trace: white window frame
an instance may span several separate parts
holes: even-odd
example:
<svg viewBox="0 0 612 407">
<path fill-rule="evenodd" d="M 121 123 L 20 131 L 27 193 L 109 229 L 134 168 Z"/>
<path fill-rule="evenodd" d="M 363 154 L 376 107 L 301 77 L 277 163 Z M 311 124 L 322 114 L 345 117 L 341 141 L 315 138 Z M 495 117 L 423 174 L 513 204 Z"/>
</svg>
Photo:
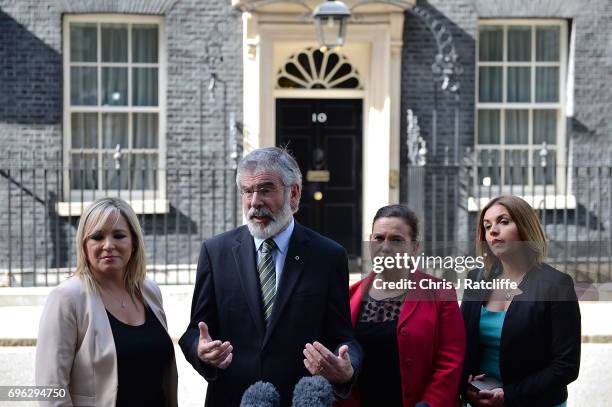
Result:
<svg viewBox="0 0 612 407">
<path fill-rule="evenodd" d="M 495 194 L 499 192 L 505 194 L 511 191 L 515 194 L 521 193 L 523 187 L 519 185 L 504 185 L 505 159 L 505 152 L 520 149 L 528 152 L 528 165 L 530 169 L 535 164 L 532 152 L 541 150 L 541 145 L 533 144 L 533 111 L 539 109 L 557 109 L 557 135 L 555 147 L 548 146 L 548 152 L 554 151 L 556 155 L 556 164 L 562 169 L 567 165 L 566 154 L 566 139 L 567 69 L 569 44 L 568 39 L 568 25 L 566 20 L 558 19 L 481 19 L 479 23 L 479 32 L 476 39 L 475 63 L 476 67 L 475 104 L 475 137 L 474 142 L 477 161 L 481 150 L 499 150 L 502 175 L 500 181 L 503 185 L 494 184 L 489 187 L 478 185 L 481 179 L 479 175 L 474 178 L 474 191 L 480 189 L 482 194 L 489 195 L 491 189 Z M 505 140 L 505 110 L 512 109 L 528 109 L 529 113 L 528 138 L 531 144 L 478 144 L 478 113 L 480 109 L 500 109 L 500 139 Z M 559 98 L 557 103 L 541 103 L 535 102 L 535 76 L 536 67 L 559 67 Z M 560 26 L 560 53 L 558 62 L 537 62 L 535 57 L 536 53 L 536 29 L 540 26 Z M 526 103 L 518 102 L 504 102 L 507 98 L 507 67 L 531 67 L 531 86 L 530 93 L 532 102 Z M 507 45 L 508 27 L 531 25 L 531 62 L 509 62 L 507 57 L 508 49 Z M 479 75 L 480 67 L 501 66 L 503 70 L 502 81 L 503 102 L 479 102 Z M 479 52 L 480 28 L 484 26 L 503 26 L 503 61 L 479 61 Z M 554 177 L 555 185 L 534 185 L 531 170 L 528 175 L 528 183 L 524 186 L 525 195 L 531 200 L 536 201 L 545 195 L 552 196 L 555 190 L 557 195 L 564 196 L 567 187 L 565 170 L 557 171 Z M 551 203 L 555 208 L 559 199 L 552 198 Z"/>
<path fill-rule="evenodd" d="M 64 165 L 63 201 L 58 204 L 58 213 L 62 216 L 78 216 L 87 205 L 94 200 L 103 196 L 120 196 L 129 202 L 137 213 L 168 213 L 169 207 L 166 192 L 165 178 L 166 156 L 166 121 L 167 103 L 166 98 L 167 76 L 167 51 L 164 19 L 163 16 L 153 16 L 122 14 L 82 14 L 80 15 L 64 15 L 63 20 L 63 103 L 63 159 Z M 90 65 L 98 67 L 98 98 L 101 98 L 101 66 L 112 65 L 112 63 L 100 63 L 101 42 L 100 24 L 108 23 L 135 24 L 155 24 L 159 27 L 158 36 L 158 63 L 152 64 L 127 62 L 129 78 L 132 74 L 132 66 L 155 65 L 158 69 L 158 106 L 131 106 L 132 89 L 128 89 L 128 106 L 71 106 L 70 71 L 70 23 L 98 23 L 97 43 L 98 61 L 94 63 L 77 63 L 81 65 Z M 134 189 L 130 190 L 105 189 L 89 190 L 71 190 L 68 169 L 71 151 L 71 116 L 72 112 L 133 113 L 158 113 L 158 136 L 157 190 Z M 128 139 L 132 140 L 132 115 L 128 115 Z M 131 50 L 131 29 L 128 29 L 128 54 Z M 99 153 L 100 149 L 88 149 L 83 151 Z M 139 149 L 130 149 L 129 153 L 138 153 Z M 99 123 L 99 132 L 103 123 Z"/>
</svg>

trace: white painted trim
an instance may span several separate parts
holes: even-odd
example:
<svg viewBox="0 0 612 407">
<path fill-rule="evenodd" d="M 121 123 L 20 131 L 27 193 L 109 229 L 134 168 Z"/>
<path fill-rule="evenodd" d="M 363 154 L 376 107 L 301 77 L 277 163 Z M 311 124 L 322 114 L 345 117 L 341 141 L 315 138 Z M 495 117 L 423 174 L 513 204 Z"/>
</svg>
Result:
<svg viewBox="0 0 612 407">
<path fill-rule="evenodd" d="M 70 19 L 68 15 L 63 15 L 62 44 L 62 51 L 63 63 L 62 67 L 63 71 L 63 111 L 62 134 L 62 163 L 69 163 L 69 151 L 71 134 L 70 105 L 70 76 L 69 72 L 70 56 L 70 43 L 69 39 L 70 35 L 69 25 Z M 64 172 L 61 196 L 69 196 L 69 178 Z"/>
<path fill-rule="evenodd" d="M 329 89 L 275 89 L 273 93 L 274 98 L 318 98 L 323 99 L 327 98 L 344 99 L 356 99 L 363 98 L 366 94 L 364 90 L 351 90 Z"/>
<path fill-rule="evenodd" d="M 243 12 L 244 124 L 244 154 L 256 148 L 274 145 L 276 140 L 275 117 L 275 98 L 363 98 L 362 215 L 362 239 L 369 237 L 369 226 L 376 210 L 380 207 L 399 200 L 399 188 L 392 191 L 388 181 L 392 170 L 399 170 L 399 139 L 401 76 L 401 54 L 404 14 L 400 12 L 379 13 L 374 16 L 375 22 L 364 12 L 363 25 L 356 21 L 349 23 L 346 49 L 351 44 L 362 44 L 368 53 L 367 69 L 359 69 L 364 90 L 357 91 L 337 90 L 273 90 L 279 66 L 272 66 L 275 59 L 275 44 L 286 43 L 317 45 L 312 24 L 303 20 L 299 15 L 285 15 L 276 21 L 271 18 L 272 14 Z"/>
<path fill-rule="evenodd" d="M 574 21 L 571 28 L 569 48 L 568 55 L 568 65 L 566 93 L 566 117 L 574 117 L 574 100 L 575 78 L 575 54 L 576 32 L 576 24 Z"/>
<path fill-rule="evenodd" d="M 64 14 L 64 21 L 71 22 L 78 22 L 123 23 L 134 23 L 139 24 L 143 23 L 158 24 L 164 20 L 164 16 L 156 16 L 137 14 L 94 13 L 90 14 Z"/>
<path fill-rule="evenodd" d="M 126 113 L 126 106 L 102 106 L 98 107 L 94 106 L 73 106 L 69 108 L 71 112 L 89 112 L 98 113 L 96 112 L 109 113 L 115 112 L 122 113 Z M 156 107 L 138 106 L 129 107 L 129 111 L 135 113 L 159 113 L 160 108 Z"/>
<path fill-rule="evenodd" d="M 133 209 L 136 214 L 164 214 L 169 213 L 170 207 L 169 201 L 165 199 L 134 199 L 130 200 L 126 199 L 126 201 Z M 56 209 L 59 216 L 64 217 L 69 217 L 67 216 L 76 217 L 80 216 L 84 211 L 93 201 L 86 201 L 82 202 L 78 201 L 71 201 L 69 202 L 58 202 L 56 205 Z"/>
<path fill-rule="evenodd" d="M 159 136 L 158 143 L 158 160 L 159 168 L 167 169 L 166 155 L 167 151 L 167 83 L 168 81 L 167 66 L 168 59 L 167 54 L 166 29 L 165 19 L 162 16 L 159 21 L 159 42 L 158 61 L 159 65 L 158 78 L 158 99 L 159 113 L 158 132 Z M 155 192 L 158 198 L 163 199 L 167 198 L 165 171 L 158 171 L 158 188 Z"/>
<path fill-rule="evenodd" d="M 156 153 L 158 157 L 158 168 L 166 168 L 166 123 L 167 101 L 167 50 L 164 17 L 132 14 L 65 14 L 63 18 L 62 42 L 63 46 L 63 92 L 63 156 L 64 168 L 63 195 L 64 199 L 70 200 L 73 194 L 70 190 L 70 181 L 67 170 L 70 160 L 71 112 L 82 112 L 103 113 L 110 112 L 133 113 L 158 113 L 158 145 L 157 152 L 149 149 L 149 153 Z M 136 24 L 156 24 L 158 28 L 158 63 L 134 63 L 130 61 L 123 63 L 70 63 L 70 24 L 74 22 L 98 23 L 97 43 L 98 61 L 100 61 L 101 45 L 100 24 L 107 23 L 121 23 L 128 24 L 128 55 L 131 55 L 131 25 Z M 70 66 L 90 66 L 98 68 L 97 80 L 98 106 L 70 106 Z M 101 106 L 101 67 L 114 66 L 128 67 L 128 106 Z M 132 89 L 131 84 L 132 67 L 158 67 L 158 106 L 131 106 Z M 166 189 L 164 172 L 158 169 L 157 184 L 159 188 L 155 191 L 146 191 L 160 199 L 166 199 Z M 132 136 L 132 130 L 131 115 L 129 115 L 128 124 L 128 148 L 131 148 Z M 101 123 L 99 119 L 98 137 L 102 138 Z M 98 168 L 103 168 L 99 158 Z M 94 150 L 100 152 L 106 150 L 102 148 Z M 132 152 L 139 153 L 138 149 Z M 100 189 L 95 192 L 100 193 Z"/>
<path fill-rule="evenodd" d="M 401 111 L 401 75 L 403 27 L 404 21 L 404 13 L 400 14 L 396 13 L 391 15 L 390 37 L 390 81 L 389 85 L 391 89 L 390 94 L 390 120 L 389 173 L 389 203 L 399 203 L 400 197 L 400 186 L 402 181 L 400 164 L 400 153 L 401 149 L 400 140 L 400 124 L 402 120 L 403 113 Z M 392 182 L 398 183 L 392 186 Z"/>
<path fill-rule="evenodd" d="M 505 138 L 505 109 L 529 109 L 529 130 L 528 141 L 533 141 L 533 111 L 539 109 L 554 109 L 558 111 L 557 120 L 557 140 L 554 150 L 556 154 L 556 164 L 561 168 L 566 167 L 566 130 L 567 78 L 568 47 L 567 38 L 567 21 L 560 19 L 481 19 L 478 27 L 489 26 L 503 26 L 503 56 L 502 61 L 479 61 L 479 34 L 476 38 L 476 49 L 475 58 L 476 74 L 475 133 L 474 144 L 477 152 L 482 149 L 494 149 L 500 151 L 500 162 L 503 177 L 505 173 L 503 151 L 519 149 L 522 145 L 505 145 L 501 143 Z M 507 73 L 502 73 L 502 102 L 491 102 L 479 103 L 479 67 L 496 66 L 501 67 L 504 71 L 509 67 L 519 66 L 530 67 L 530 77 L 531 82 L 530 95 L 532 102 L 522 103 L 503 102 L 507 99 Z M 507 62 L 507 37 L 508 27 L 526 25 L 531 27 L 531 62 Z M 538 26 L 560 26 L 560 57 L 558 62 L 552 61 L 539 62 L 535 61 L 536 49 L 536 30 Z M 559 98 L 557 103 L 541 103 L 535 102 L 535 75 L 537 67 L 559 67 Z M 496 145 L 478 144 L 478 109 L 500 109 L 500 144 Z M 563 191 L 568 188 L 565 171 L 557 171 L 555 178 L 556 184 L 547 188 L 554 188 L 558 191 Z M 522 146 L 528 151 L 528 159 L 530 164 L 537 164 L 532 161 L 533 152 L 540 149 L 540 145 L 531 144 Z M 529 171 L 527 188 L 537 190 L 543 186 L 533 184 L 533 173 Z M 478 184 L 479 180 L 475 178 L 474 182 Z"/>
<path fill-rule="evenodd" d="M 479 26 L 490 25 L 530 25 L 534 24 L 541 25 L 556 25 L 567 22 L 563 19 L 558 19 L 548 18 L 544 19 L 536 18 L 516 18 L 494 19 L 490 19 L 487 18 L 479 20 Z"/>
</svg>

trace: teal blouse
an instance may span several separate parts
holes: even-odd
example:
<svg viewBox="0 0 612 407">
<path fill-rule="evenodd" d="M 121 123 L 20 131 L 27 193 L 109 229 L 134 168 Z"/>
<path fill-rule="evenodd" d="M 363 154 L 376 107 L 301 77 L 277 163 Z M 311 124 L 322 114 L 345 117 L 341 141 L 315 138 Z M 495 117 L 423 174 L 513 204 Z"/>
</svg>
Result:
<svg viewBox="0 0 612 407">
<path fill-rule="evenodd" d="M 481 352 L 480 357 L 480 371 L 488 376 L 494 377 L 502 382 L 500 370 L 499 355 L 502 329 L 506 311 L 496 312 L 489 311 L 486 307 L 482 306 L 480 316 L 480 348 Z"/>
<path fill-rule="evenodd" d="M 501 336 L 503 324 L 506 313 L 505 311 L 496 312 L 490 311 L 483 305 L 481 308 L 479 330 L 480 328 L 480 347 L 481 351 L 480 358 L 480 371 L 488 376 L 493 377 L 501 381 L 500 365 L 499 360 L 499 355 Z M 566 407 L 566 402 L 564 402 L 554 407 Z"/>
</svg>

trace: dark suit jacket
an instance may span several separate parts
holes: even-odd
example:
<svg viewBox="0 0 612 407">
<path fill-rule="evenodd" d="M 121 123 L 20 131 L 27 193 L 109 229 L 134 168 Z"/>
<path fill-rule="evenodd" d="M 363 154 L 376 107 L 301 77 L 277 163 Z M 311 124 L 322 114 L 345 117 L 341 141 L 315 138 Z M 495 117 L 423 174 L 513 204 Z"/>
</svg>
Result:
<svg viewBox="0 0 612 407">
<path fill-rule="evenodd" d="M 523 292 L 515 297 L 507 310 L 502 329 L 500 348 L 500 369 L 503 385 L 505 406 L 533 406 L 544 407 L 557 405 L 567 399 L 567 385 L 578 377 L 581 343 L 581 316 L 571 277 L 545 264 L 528 271 L 518 288 Z M 479 327 L 481 307 L 489 294 L 488 290 L 466 290 L 461 307 L 467 334 L 467 350 L 464 368 L 463 390 L 467 383 L 467 375 L 479 374 L 480 354 Z M 483 273 L 479 270 L 473 270 L 467 277 L 473 280 L 481 280 Z"/>
<path fill-rule="evenodd" d="M 361 349 L 353 338 L 348 297 L 348 270 L 346 252 L 340 245 L 296 223 L 291 238 L 268 329 L 264 322 L 254 243 L 247 227 L 243 226 L 215 237 L 203 243 L 199 259 L 189 327 L 179 341 L 186 358 L 209 383 L 206 406 L 237 407 L 246 388 L 258 380 L 270 382 L 277 388 L 281 396 L 281 405 L 290 406 L 294 385 L 300 378 L 310 375 L 303 364 L 304 356 L 302 352 L 307 342 L 319 341 L 332 351 L 347 343 L 356 374 L 361 363 Z M 208 323 L 211 338 L 231 342 L 233 346 L 233 359 L 227 370 L 215 369 L 202 363 L 197 356 L 199 333 L 197 325 L 201 320 Z M 336 391 L 349 395 L 351 385 L 338 387 Z"/>
</svg>

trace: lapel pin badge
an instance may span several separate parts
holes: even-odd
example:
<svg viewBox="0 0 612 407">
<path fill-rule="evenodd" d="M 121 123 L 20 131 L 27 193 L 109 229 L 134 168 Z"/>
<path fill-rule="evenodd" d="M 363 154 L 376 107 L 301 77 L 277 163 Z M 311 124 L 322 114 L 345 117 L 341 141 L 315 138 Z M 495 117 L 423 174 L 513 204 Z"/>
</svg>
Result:
<svg viewBox="0 0 612 407">
<path fill-rule="evenodd" d="M 295 260 L 298 261 L 299 261 L 300 257 L 299 256 L 295 256 Z"/>
</svg>

